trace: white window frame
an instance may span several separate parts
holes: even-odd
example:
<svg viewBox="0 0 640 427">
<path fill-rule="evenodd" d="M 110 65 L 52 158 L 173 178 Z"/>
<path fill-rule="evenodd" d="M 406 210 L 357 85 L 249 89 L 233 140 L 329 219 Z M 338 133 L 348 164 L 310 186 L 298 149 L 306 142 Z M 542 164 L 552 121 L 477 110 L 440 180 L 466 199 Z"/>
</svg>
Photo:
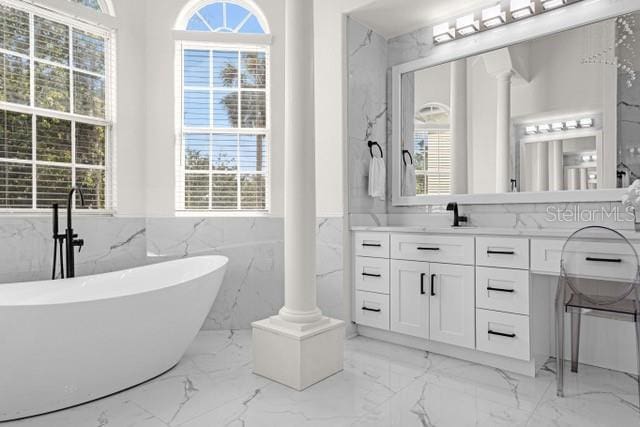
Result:
<svg viewBox="0 0 640 427">
<path fill-rule="evenodd" d="M 256 39 L 255 35 L 249 35 L 230 33 L 203 33 L 205 41 L 194 41 L 192 36 L 187 40 L 181 40 L 180 36 L 184 35 L 185 31 L 176 31 L 176 85 L 175 89 L 176 99 L 176 148 L 175 207 L 176 215 L 183 216 L 258 216 L 271 214 L 272 155 L 271 86 L 271 78 L 270 43 L 255 43 Z M 214 126 L 207 128 L 185 128 L 184 123 L 184 92 L 187 88 L 183 85 L 184 79 L 184 52 L 190 49 L 238 51 L 257 51 L 265 53 L 265 61 L 266 81 L 265 88 L 266 128 L 262 129 L 248 128 L 218 128 Z M 209 202 L 210 209 L 187 210 L 184 204 L 186 175 L 184 160 L 185 156 L 185 146 L 184 139 L 186 134 L 211 134 L 215 133 L 228 134 L 264 134 L 267 142 L 266 152 L 267 160 L 267 168 L 265 180 L 265 209 L 255 210 L 240 209 L 241 194 L 240 189 L 240 180 L 238 180 L 237 209 L 216 210 L 211 208 L 211 196 Z M 243 174 L 239 169 L 230 173 L 239 176 Z M 262 40 L 270 40 L 270 36 L 260 35 Z M 252 43 L 236 42 L 244 38 Z M 211 176 L 211 170 L 200 172 Z M 241 97 L 239 97 L 238 109 L 241 110 Z M 221 41 L 226 39 L 234 41 Z"/>
<path fill-rule="evenodd" d="M 26 160 L 4 158 L 3 162 L 32 165 L 32 208 L 0 208 L 0 214 L 36 214 L 49 212 L 50 208 L 37 208 L 36 166 L 48 166 L 71 167 L 72 173 L 72 182 L 75 182 L 76 169 L 105 170 L 105 209 L 79 210 L 80 214 L 98 214 L 102 215 L 115 213 L 116 205 L 115 159 L 115 126 L 114 122 L 115 112 L 115 74 L 116 70 L 115 57 L 115 31 L 79 20 L 62 12 L 55 11 L 13 0 L 1 0 L 6 6 L 29 13 L 30 29 L 30 54 L 26 55 L 0 48 L 0 53 L 16 56 L 28 60 L 30 64 L 30 106 L 0 101 L 0 110 L 26 114 L 31 116 L 32 134 L 32 159 Z M 69 70 L 70 86 L 69 100 L 70 110 L 74 110 L 74 70 L 89 75 L 105 78 L 105 115 L 104 119 L 35 107 L 35 61 Z M 73 52 L 70 48 L 69 65 L 65 65 L 35 58 L 35 48 L 34 15 L 69 26 L 70 47 L 74 28 L 103 37 L 105 41 L 105 76 L 75 68 L 73 62 Z M 37 144 L 36 120 L 37 116 L 55 118 L 71 122 L 71 152 L 72 158 L 70 163 L 49 162 L 36 160 Z M 105 166 L 85 165 L 76 163 L 76 122 L 105 127 Z M 75 199 L 72 205 L 75 211 Z"/>
</svg>

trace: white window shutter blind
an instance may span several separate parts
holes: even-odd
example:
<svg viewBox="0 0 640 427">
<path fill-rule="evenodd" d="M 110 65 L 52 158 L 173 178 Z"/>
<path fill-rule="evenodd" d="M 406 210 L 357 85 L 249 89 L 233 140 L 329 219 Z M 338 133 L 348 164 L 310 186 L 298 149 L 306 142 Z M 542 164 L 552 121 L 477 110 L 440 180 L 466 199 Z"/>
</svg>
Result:
<svg viewBox="0 0 640 427">
<path fill-rule="evenodd" d="M 82 189 L 85 196 L 85 210 L 110 211 L 115 208 L 114 185 L 111 173 L 113 166 L 112 122 L 113 78 L 115 70 L 114 57 L 110 50 L 113 38 L 110 31 L 26 4 L 22 6 L 0 0 L 0 211 L 49 209 L 52 203 L 64 203 L 71 185 Z"/>
<path fill-rule="evenodd" d="M 269 154 L 270 144 L 268 64 L 269 54 L 267 47 L 235 46 L 212 44 L 191 44 L 180 41 L 177 53 L 177 72 L 180 97 L 177 107 L 179 129 L 176 168 L 176 210 L 181 211 L 200 211 L 229 212 L 239 211 L 260 212 L 269 211 Z"/>
</svg>

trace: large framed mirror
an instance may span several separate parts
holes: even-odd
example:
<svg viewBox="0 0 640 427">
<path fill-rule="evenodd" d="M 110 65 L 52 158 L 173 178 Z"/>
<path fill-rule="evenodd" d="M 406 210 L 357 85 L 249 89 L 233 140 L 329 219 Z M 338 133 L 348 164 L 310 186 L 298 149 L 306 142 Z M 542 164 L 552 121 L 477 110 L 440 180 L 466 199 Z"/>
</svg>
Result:
<svg viewBox="0 0 640 427">
<path fill-rule="evenodd" d="M 463 40 L 434 47 L 434 56 L 393 67 L 392 73 L 393 205 L 439 204 L 450 201 L 465 203 L 513 203 L 601 201 L 619 201 L 623 189 L 640 176 L 640 12 L 634 10 L 597 20 L 590 16 L 579 17 L 576 27 L 553 32 L 553 17 L 539 16 L 549 22 L 542 29 L 530 26 L 528 36 L 525 28 L 502 28 L 502 34 L 479 34 L 475 44 Z M 514 43 L 503 41 L 512 32 Z M 475 54 L 464 54 L 475 48 Z"/>
</svg>

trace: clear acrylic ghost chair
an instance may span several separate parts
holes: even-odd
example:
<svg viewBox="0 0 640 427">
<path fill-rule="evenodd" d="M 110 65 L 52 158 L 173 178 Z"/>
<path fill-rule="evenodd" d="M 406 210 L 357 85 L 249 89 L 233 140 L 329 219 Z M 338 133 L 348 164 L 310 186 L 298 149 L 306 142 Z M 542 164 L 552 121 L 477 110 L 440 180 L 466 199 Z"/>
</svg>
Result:
<svg viewBox="0 0 640 427">
<path fill-rule="evenodd" d="M 574 232 L 564 244 L 561 257 L 561 269 L 555 301 L 556 320 L 557 393 L 561 398 L 564 394 L 564 351 L 565 313 L 569 313 L 571 320 L 571 372 L 577 372 L 578 366 L 581 315 L 586 314 L 613 319 L 635 322 L 638 369 L 640 373 L 640 275 L 638 255 L 632 244 L 619 232 L 605 227 L 597 226 L 589 226 Z M 637 383 L 640 400 L 640 376 Z"/>
</svg>

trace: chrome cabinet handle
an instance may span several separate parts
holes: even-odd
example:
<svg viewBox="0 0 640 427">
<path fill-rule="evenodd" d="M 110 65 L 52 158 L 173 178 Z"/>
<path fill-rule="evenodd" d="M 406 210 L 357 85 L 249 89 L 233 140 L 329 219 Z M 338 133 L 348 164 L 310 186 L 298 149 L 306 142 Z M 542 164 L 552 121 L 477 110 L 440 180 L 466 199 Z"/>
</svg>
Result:
<svg viewBox="0 0 640 427">
<path fill-rule="evenodd" d="M 488 334 L 493 335 L 510 338 L 515 338 L 517 334 L 513 333 L 509 334 L 505 333 L 497 332 L 490 330 L 488 330 Z"/>
</svg>

